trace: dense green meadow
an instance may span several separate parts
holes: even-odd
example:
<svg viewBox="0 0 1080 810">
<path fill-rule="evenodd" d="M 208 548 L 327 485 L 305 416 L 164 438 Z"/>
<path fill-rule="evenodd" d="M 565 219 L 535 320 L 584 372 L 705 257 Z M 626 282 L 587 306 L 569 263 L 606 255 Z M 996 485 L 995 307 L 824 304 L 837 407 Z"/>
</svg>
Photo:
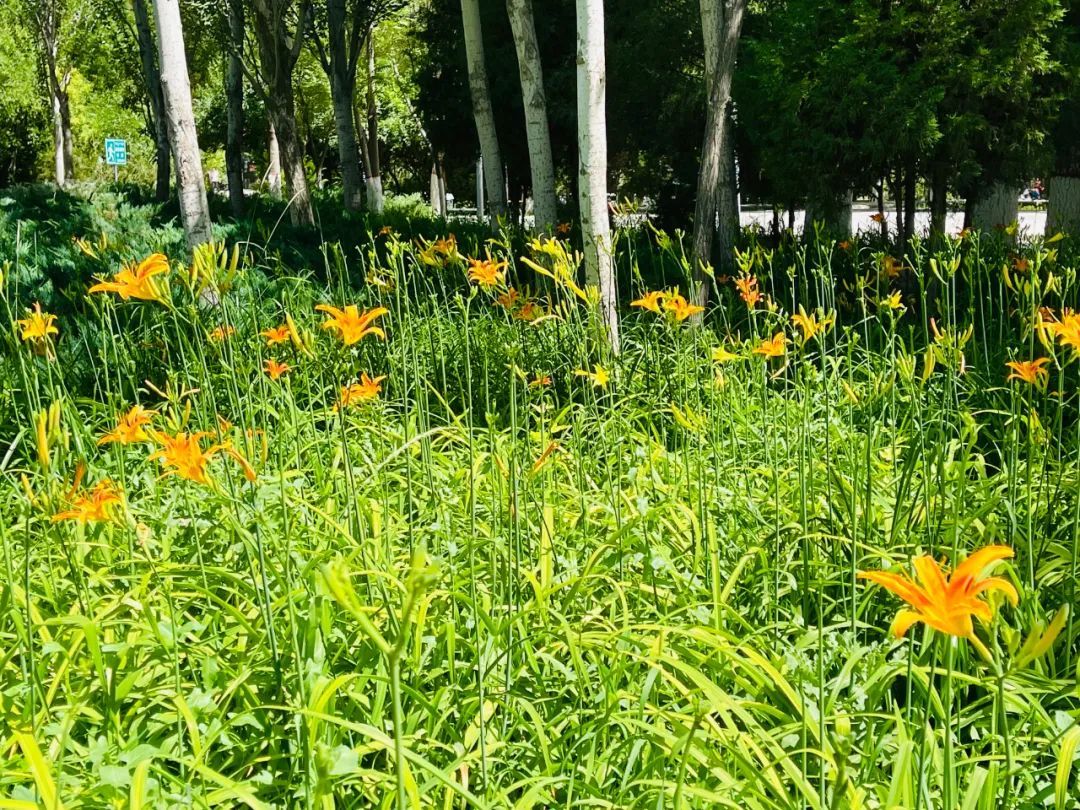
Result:
<svg viewBox="0 0 1080 810">
<path fill-rule="evenodd" d="M 392 205 L 385 219 L 324 219 L 321 240 L 294 238 L 269 209 L 219 229 L 220 244 L 188 258 L 168 212 L 124 194 L 59 197 L 30 190 L 0 208 L 0 808 L 210 807 L 1075 808 L 1080 802 L 1080 625 L 1073 614 L 1080 568 L 1080 452 L 1077 242 L 1001 230 L 913 244 L 906 256 L 879 235 L 797 240 L 746 233 L 733 278 L 720 278 L 702 324 L 691 308 L 683 236 L 642 227 L 617 232 L 623 351 L 609 352 L 592 290 L 581 286 L 576 230 L 539 239 L 431 220 L 416 207 Z M 900 640 L 889 631 L 903 601 L 859 572 L 917 573 L 928 595 L 944 587 L 931 556 L 947 573 L 979 548 L 1009 546 L 966 583 L 970 601 L 928 606 Z"/>
</svg>

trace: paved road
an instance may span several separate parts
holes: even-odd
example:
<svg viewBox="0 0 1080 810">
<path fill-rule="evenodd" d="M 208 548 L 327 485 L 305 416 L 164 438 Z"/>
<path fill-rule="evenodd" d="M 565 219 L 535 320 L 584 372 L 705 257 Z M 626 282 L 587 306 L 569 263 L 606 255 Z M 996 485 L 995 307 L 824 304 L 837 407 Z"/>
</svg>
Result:
<svg viewBox="0 0 1080 810">
<path fill-rule="evenodd" d="M 1019 216 L 1019 223 L 1022 230 L 1029 234 L 1043 234 L 1047 214 L 1043 211 L 1020 211 Z M 771 210 L 743 210 L 741 214 L 741 223 L 744 227 L 755 223 L 767 231 L 771 227 L 772 215 Z M 869 218 L 876 212 L 871 209 L 854 209 L 852 216 L 853 232 L 859 232 L 877 229 L 878 225 Z M 951 212 L 947 218 L 947 232 L 958 233 L 963 226 L 963 212 Z M 929 211 L 917 211 L 915 225 L 916 231 L 925 234 L 929 227 Z M 804 211 L 796 211 L 795 220 L 797 231 L 802 231 Z M 896 216 L 895 212 L 886 215 L 891 229 L 895 227 Z M 786 214 L 781 215 L 781 224 L 786 226 Z"/>
</svg>

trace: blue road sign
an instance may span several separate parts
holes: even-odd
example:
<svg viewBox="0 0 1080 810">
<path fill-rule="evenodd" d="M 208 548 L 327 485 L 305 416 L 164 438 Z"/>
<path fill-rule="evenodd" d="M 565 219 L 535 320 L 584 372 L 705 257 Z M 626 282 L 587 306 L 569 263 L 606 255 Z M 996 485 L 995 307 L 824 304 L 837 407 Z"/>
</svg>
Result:
<svg viewBox="0 0 1080 810">
<path fill-rule="evenodd" d="M 106 139 L 105 144 L 105 153 L 107 165 L 115 166 L 126 165 L 127 161 L 127 145 L 125 140 L 119 139 Z"/>
</svg>

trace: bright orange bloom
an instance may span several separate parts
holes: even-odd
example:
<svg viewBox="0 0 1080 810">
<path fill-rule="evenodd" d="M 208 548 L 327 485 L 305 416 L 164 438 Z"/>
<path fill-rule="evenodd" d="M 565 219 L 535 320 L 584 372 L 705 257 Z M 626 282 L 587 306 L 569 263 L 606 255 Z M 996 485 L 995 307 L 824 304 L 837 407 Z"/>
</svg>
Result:
<svg viewBox="0 0 1080 810">
<path fill-rule="evenodd" d="M 666 294 L 662 291 L 648 291 L 640 298 L 631 302 L 630 306 L 648 310 L 657 314 L 661 314 L 661 306 Z"/>
<path fill-rule="evenodd" d="M 205 485 L 210 484 L 207 472 L 207 466 L 217 448 L 204 452 L 201 447 L 201 439 L 213 434 L 206 432 L 191 433 L 179 433 L 174 436 L 154 431 L 152 436 L 162 447 L 149 456 L 149 460 L 159 460 L 166 469 L 165 475 L 175 475 Z"/>
<path fill-rule="evenodd" d="M 166 469 L 162 476 L 175 475 L 205 485 L 209 485 L 208 464 L 217 453 L 224 452 L 239 463 L 246 478 L 252 482 L 256 480 L 255 471 L 243 456 L 227 443 L 214 445 L 204 452 L 201 446 L 201 440 L 213 434 L 207 432 L 189 433 L 179 433 L 174 436 L 155 431 L 151 437 L 161 445 L 161 449 L 148 456 L 149 460 L 159 460 Z"/>
<path fill-rule="evenodd" d="M 315 310 L 327 313 L 329 317 L 321 326 L 325 329 L 336 330 L 346 346 L 353 345 L 369 334 L 385 339 L 385 333 L 380 327 L 373 325 L 376 320 L 389 312 L 385 307 L 378 307 L 361 313 L 356 305 L 347 305 L 343 310 L 326 304 L 317 305 Z"/>
<path fill-rule="evenodd" d="M 121 504 L 122 500 L 119 492 L 113 483 L 107 479 L 101 481 L 91 490 L 74 497 L 69 496 L 72 508 L 58 513 L 51 518 L 53 522 L 65 521 L 69 520 L 84 523 L 107 522 L 113 520 L 116 507 Z"/>
<path fill-rule="evenodd" d="M 231 337 L 236 333 L 236 329 L 231 325 L 226 324 L 217 326 L 206 335 L 211 342 L 220 343 Z"/>
<path fill-rule="evenodd" d="M 838 242 L 837 246 L 844 251 L 848 251 L 852 248 L 852 243 L 848 240 L 843 240 Z"/>
<path fill-rule="evenodd" d="M 151 437 L 144 428 L 151 423 L 152 417 L 158 412 L 145 409 L 136 403 L 127 413 L 120 416 L 114 429 L 101 437 L 98 441 L 98 446 L 116 442 L 124 445 L 129 444 L 149 441 Z"/>
<path fill-rule="evenodd" d="M 1051 361 L 1044 357 L 1029 361 L 1010 361 L 1005 364 L 1012 372 L 1007 376 L 1007 381 L 1018 380 L 1033 385 L 1043 385 L 1049 378 L 1049 371 L 1045 366 Z"/>
<path fill-rule="evenodd" d="M 440 253 L 448 259 L 457 258 L 457 245 L 455 235 L 451 233 L 447 237 L 438 239 L 432 244 L 436 252 Z"/>
<path fill-rule="evenodd" d="M 362 373 L 360 382 L 341 387 L 339 401 L 335 406 L 335 410 L 345 407 L 355 406 L 378 398 L 382 388 L 381 381 L 386 379 L 385 374 L 372 379 L 368 374 Z"/>
<path fill-rule="evenodd" d="M 169 273 L 170 269 L 168 259 L 162 254 L 156 253 L 137 263 L 131 262 L 115 275 L 112 281 L 102 281 L 90 287 L 89 292 L 115 292 L 125 301 L 133 299 L 164 302 L 165 297 L 162 287 L 155 278 Z"/>
<path fill-rule="evenodd" d="M 1012 267 L 1019 272 L 1027 272 L 1030 268 L 1030 261 L 1026 258 L 1018 256 L 1013 258 Z"/>
<path fill-rule="evenodd" d="M 559 223 L 556 227 L 556 232 L 561 235 L 565 235 L 570 233 L 571 229 L 571 224 L 568 222 Z"/>
<path fill-rule="evenodd" d="M 57 319 L 56 315 L 48 313 L 42 311 L 40 303 L 35 303 L 33 310 L 28 310 L 27 318 L 16 320 L 17 324 L 21 330 L 21 338 L 24 342 L 37 341 L 45 341 L 52 335 L 58 334 L 58 328 L 54 325 Z"/>
<path fill-rule="evenodd" d="M 673 313 L 677 321 L 681 322 L 694 315 L 704 312 L 704 307 L 699 305 L 689 303 L 682 294 L 676 293 L 668 297 L 664 304 L 665 309 Z"/>
<path fill-rule="evenodd" d="M 752 350 L 754 354 L 760 355 L 766 358 L 782 357 L 786 352 L 787 336 L 782 332 L 777 332 L 772 338 L 764 340 L 756 347 Z"/>
<path fill-rule="evenodd" d="M 884 214 L 879 212 L 871 215 L 870 218 L 873 222 L 879 224 L 883 223 L 886 219 Z"/>
<path fill-rule="evenodd" d="M 976 551 L 959 564 L 949 577 L 932 557 L 926 554 L 913 560 L 917 581 L 907 576 L 883 571 L 861 572 L 859 576 L 882 586 L 908 603 L 912 609 L 901 609 L 890 628 L 896 638 L 902 638 L 913 624 L 920 621 L 940 632 L 953 636 L 971 638 L 974 632 L 972 615 L 988 622 L 994 617 L 990 604 L 977 598 L 982 592 L 1001 591 L 1014 606 L 1020 601 L 1015 587 L 1005 578 L 985 576 L 989 569 L 998 562 L 1013 557 L 1012 548 L 994 544 Z"/>
<path fill-rule="evenodd" d="M 273 358 L 270 358 L 264 361 L 264 371 L 272 380 L 276 381 L 281 377 L 289 373 L 292 369 L 288 364 L 280 362 Z"/>
<path fill-rule="evenodd" d="M 537 374 L 529 383 L 529 387 L 534 388 L 541 388 L 550 385 L 552 381 L 551 377 L 548 375 Z"/>
<path fill-rule="evenodd" d="M 287 323 L 276 327 L 266 329 L 260 332 L 260 335 L 265 338 L 268 346 L 272 346 L 279 343 L 288 342 L 290 339 L 290 331 Z"/>
<path fill-rule="evenodd" d="M 388 225 L 384 225 L 379 231 L 379 235 L 383 236 L 388 235 L 392 235 L 393 231 L 392 227 Z"/>
<path fill-rule="evenodd" d="M 753 309 L 761 299 L 762 295 L 758 288 L 758 280 L 753 276 L 747 274 L 735 279 L 735 285 L 739 292 L 740 296 L 749 309 Z"/>
<path fill-rule="evenodd" d="M 509 265 L 507 261 L 497 261 L 489 257 L 485 259 L 469 259 L 468 280 L 486 289 L 490 289 L 503 282 L 505 275 L 504 269 Z"/>
</svg>

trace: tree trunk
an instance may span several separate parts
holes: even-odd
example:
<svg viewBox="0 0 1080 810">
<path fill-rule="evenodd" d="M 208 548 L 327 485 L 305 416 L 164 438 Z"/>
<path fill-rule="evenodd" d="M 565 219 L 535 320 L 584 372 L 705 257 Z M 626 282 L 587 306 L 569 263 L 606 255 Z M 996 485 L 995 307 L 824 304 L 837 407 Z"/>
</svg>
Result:
<svg viewBox="0 0 1080 810">
<path fill-rule="evenodd" d="M 838 196 L 830 195 L 823 197 L 812 196 L 808 198 L 804 217 L 804 237 L 813 236 L 815 224 L 821 224 L 824 233 L 834 237 L 847 238 L 851 233 L 851 218 L 853 202 L 853 194 L 850 189 Z"/>
<path fill-rule="evenodd" d="M 1018 192 L 1015 186 L 997 181 L 986 192 L 975 200 L 972 210 L 972 226 L 979 230 L 988 231 L 996 226 L 1003 227 L 1011 224 L 1018 219 Z"/>
<path fill-rule="evenodd" d="M 497 230 L 499 218 L 506 215 L 505 182 L 486 69 L 478 0 L 461 0 L 462 15 L 470 91 L 474 118 L 484 163 L 485 186 L 491 227 Z M 582 0 L 578 0 L 578 14 L 580 26 Z M 579 55 L 579 98 L 581 68 Z M 603 41 L 601 37 L 600 45 L 602 61 Z"/>
<path fill-rule="evenodd" d="M 719 255 L 718 268 L 721 275 L 732 275 L 734 267 L 734 251 L 740 227 L 737 172 L 731 103 L 726 108 L 726 119 L 721 137 L 722 163 L 717 199 L 717 244 L 715 253 Z M 716 65 L 721 53 L 725 18 L 720 3 L 713 0 L 701 0 L 700 9 L 705 59 L 706 94 L 710 94 L 716 75 Z"/>
<path fill-rule="evenodd" d="M 1063 231 L 1074 234 L 1080 233 L 1080 177 L 1060 175 L 1055 175 L 1049 179 L 1047 188 L 1048 202 L 1045 236 L 1049 237 Z"/>
<path fill-rule="evenodd" d="M 145 88 L 149 102 L 151 118 L 150 125 L 155 142 L 156 174 L 155 198 L 162 202 L 169 200 L 171 173 L 171 155 L 160 74 L 150 20 L 150 14 L 145 0 L 133 0 L 134 19 Z"/>
<path fill-rule="evenodd" d="M 299 20 L 295 31 L 290 33 L 286 28 L 287 11 L 291 3 L 280 0 L 253 0 L 254 26 L 259 50 L 259 60 L 267 111 L 278 146 L 281 167 L 290 197 L 288 204 L 290 220 L 294 226 L 313 227 L 315 222 L 311 197 L 303 161 L 304 153 L 298 134 L 295 112 L 295 100 L 292 80 L 293 72 L 304 38 L 310 10 L 310 2 L 302 2 L 297 12 Z M 273 137 L 271 137 L 271 177 L 273 173 Z"/>
<path fill-rule="evenodd" d="M 268 158 L 267 183 L 271 197 L 279 200 L 282 196 L 282 172 L 280 150 L 280 146 L 272 117 L 268 122 Z"/>
<path fill-rule="evenodd" d="M 225 148 L 226 169 L 229 192 L 230 207 L 234 216 L 238 217 L 242 215 L 245 208 L 243 138 L 244 121 L 243 98 L 244 94 L 243 55 L 245 26 L 243 0 L 229 0 L 229 33 L 231 44 L 225 78 L 225 86 L 227 109 L 227 130 Z"/>
<path fill-rule="evenodd" d="M 67 181 L 67 175 L 65 159 L 63 122 L 62 123 L 60 100 L 58 93 L 53 90 L 52 95 L 53 121 L 53 143 L 55 178 L 57 186 L 64 187 Z"/>
<path fill-rule="evenodd" d="M 506 4 L 516 47 L 524 107 L 527 139 L 529 148 L 535 230 L 550 231 L 556 223 L 557 211 L 554 171 L 541 60 L 535 29 L 532 0 L 507 0 Z"/>
<path fill-rule="evenodd" d="M 947 166 L 938 162 L 932 167 L 930 180 L 931 188 L 930 235 L 932 239 L 946 234 L 948 209 L 947 202 L 948 180 Z"/>
<path fill-rule="evenodd" d="M 917 173 L 914 163 L 907 168 L 903 189 L 904 195 L 903 242 L 905 246 L 910 244 L 914 234 L 914 226 L 916 210 L 916 193 Z"/>
<path fill-rule="evenodd" d="M 724 158 L 724 132 L 727 122 L 727 109 L 739 37 L 747 0 L 731 0 L 723 6 L 719 5 L 722 0 L 702 0 L 703 26 L 720 26 L 711 78 L 706 80 L 709 88 L 705 133 L 698 179 L 691 260 L 695 279 L 695 294 L 698 304 L 704 306 L 709 297 L 709 277 L 705 270 L 710 264 Z M 711 49 L 708 34 L 705 38 L 707 51 Z"/>
<path fill-rule="evenodd" d="M 296 226 L 313 227 L 315 223 L 311 197 L 303 160 L 304 156 L 298 131 L 290 82 L 287 92 L 282 86 L 277 89 L 279 102 L 272 107 L 270 112 L 279 149 L 281 172 L 290 195 L 288 202 L 291 223 Z"/>
<path fill-rule="evenodd" d="M 576 0 L 577 38 L 577 114 L 578 122 L 580 211 L 587 283 L 599 288 L 601 315 L 610 348 L 617 355 L 620 350 L 620 340 L 615 279 L 607 199 L 606 68 L 604 14 L 603 0 Z"/>
<path fill-rule="evenodd" d="M 367 90 L 367 135 L 366 139 L 368 156 L 369 172 L 367 180 L 367 200 L 369 208 L 376 213 L 382 213 L 384 204 L 384 196 L 382 183 L 378 128 L 378 110 L 375 92 L 375 80 L 376 66 L 374 44 L 374 26 L 368 30 L 367 43 L 367 70 L 366 74 Z"/>
<path fill-rule="evenodd" d="M 733 118 L 729 107 L 721 143 L 722 157 L 721 176 L 717 201 L 717 237 L 718 269 L 722 275 L 733 275 L 735 265 L 734 254 L 740 229 L 740 211 L 733 124 Z"/>
<path fill-rule="evenodd" d="M 347 23 L 346 0 L 327 0 L 327 44 L 329 73 L 337 139 L 344 206 L 350 210 L 360 210 L 364 203 L 364 185 L 359 146 L 354 116 L 356 81 L 356 66 L 349 52 L 349 29 Z"/>
<path fill-rule="evenodd" d="M 212 239 L 211 223 L 194 118 L 178 0 L 154 0 L 154 10 L 157 23 L 159 58 L 164 105 L 178 182 L 181 216 L 189 247 L 194 247 Z"/>
<path fill-rule="evenodd" d="M 63 143 L 66 183 L 75 183 L 74 148 L 69 95 L 66 89 L 67 81 L 66 79 L 61 82 L 61 87 L 58 92 L 59 96 L 60 119 L 63 137 Z"/>
</svg>

